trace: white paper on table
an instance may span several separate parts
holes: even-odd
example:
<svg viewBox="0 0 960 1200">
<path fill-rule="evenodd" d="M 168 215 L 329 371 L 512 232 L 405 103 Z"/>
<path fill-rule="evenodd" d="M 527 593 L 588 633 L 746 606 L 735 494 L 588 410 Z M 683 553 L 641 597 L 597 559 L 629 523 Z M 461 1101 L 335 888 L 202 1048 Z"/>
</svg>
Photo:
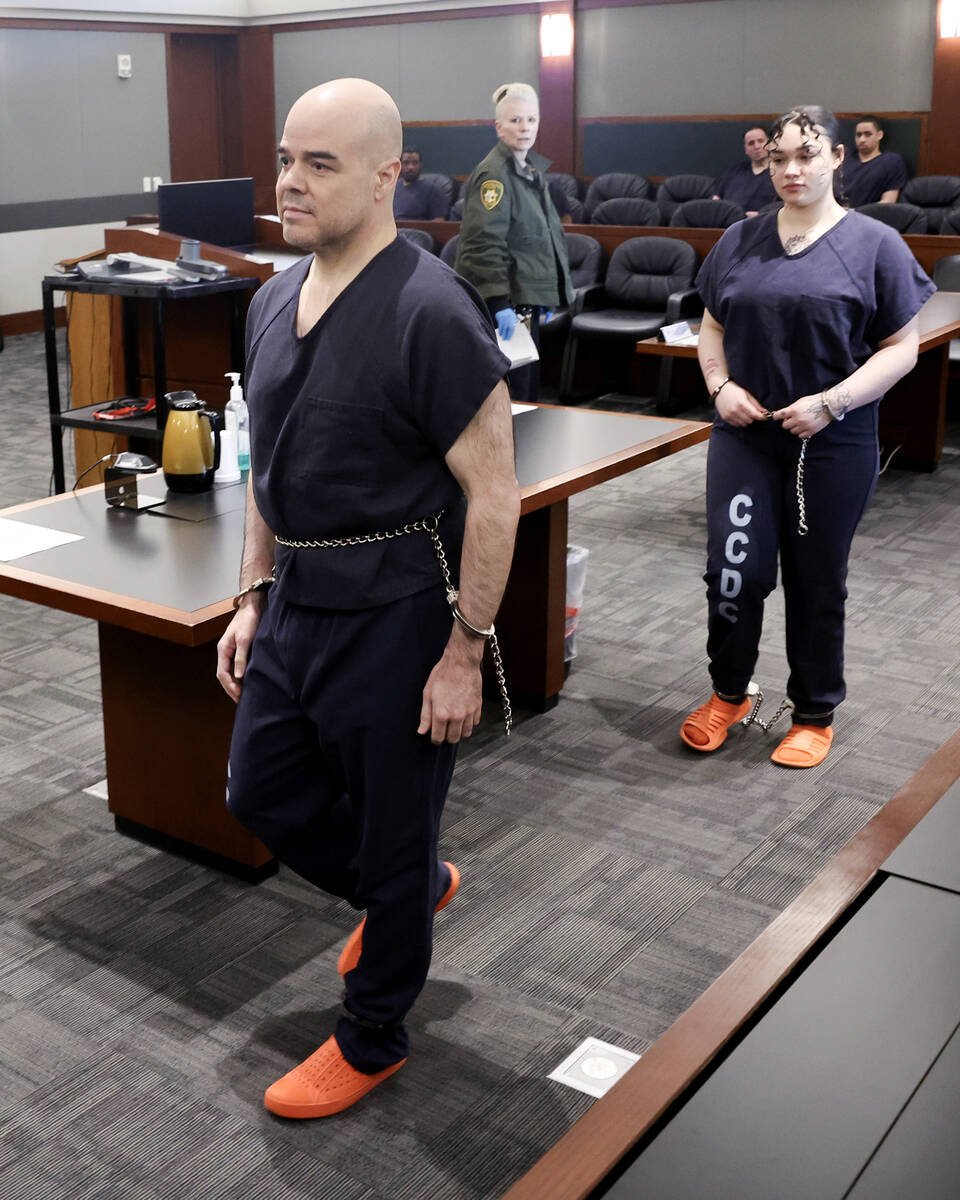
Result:
<svg viewBox="0 0 960 1200">
<path fill-rule="evenodd" d="M 523 321 L 518 321 L 513 333 L 509 339 L 505 340 L 497 332 L 497 340 L 499 348 L 511 360 L 511 369 L 539 361 L 539 354 L 528 327 Z"/>
<path fill-rule="evenodd" d="M 37 552 L 83 539 L 81 535 L 61 531 L 5 518 L 0 518 L 0 561 L 11 561 Z"/>
<path fill-rule="evenodd" d="M 536 405 L 512 402 L 511 405 L 511 415 L 515 415 L 527 411 L 531 411 L 535 409 Z"/>
</svg>

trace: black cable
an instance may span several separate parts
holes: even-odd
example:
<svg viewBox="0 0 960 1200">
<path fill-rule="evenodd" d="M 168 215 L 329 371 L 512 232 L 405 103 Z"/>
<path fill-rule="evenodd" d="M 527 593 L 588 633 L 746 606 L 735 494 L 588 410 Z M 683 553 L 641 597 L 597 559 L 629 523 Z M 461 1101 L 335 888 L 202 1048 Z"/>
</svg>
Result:
<svg viewBox="0 0 960 1200">
<path fill-rule="evenodd" d="M 72 486 L 71 491 L 76 491 L 78 485 L 81 479 L 86 475 L 104 463 L 116 457 L 116 453 L 108 453 L 89 466 L 82 472 L 77 477 Z"/>
</svg>

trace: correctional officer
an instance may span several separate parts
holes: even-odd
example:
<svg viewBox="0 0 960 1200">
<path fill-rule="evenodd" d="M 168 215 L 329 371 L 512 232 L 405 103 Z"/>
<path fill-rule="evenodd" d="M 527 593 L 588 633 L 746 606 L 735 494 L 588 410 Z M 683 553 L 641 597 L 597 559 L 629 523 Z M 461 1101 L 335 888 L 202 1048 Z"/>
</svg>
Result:
<svg viewBox="0 0 960 1200">
<path fill-rule="evenodd" d="M 509 571 L 519 507 L 505 369 L 488 312 L 471 288 L 436 257 L 397 237 L 391 202 L 400 167 L 401 121 L 393 100 L 373 83 L 347 78 L 316 87 L 297 100 L 287 118 L 279 151 L 278 206 L 286 242 L 309 254 L 258 290 L 248 316 L 247 393 L 250 408 L 252 463 L 237 613 L 218 645 L 218 679 L 238 705 L 229 764 L 229 807 L 288 867 L 367 914 L 339 956 L 346 1000 L 334 1034 L 309 1058 L 266 1090 L 265 1104 L 284 1117 L 320 1117 L 345 1109 L 402 1066 L 408 1053 L 404 1018 L 423 986 L 430 962 L 433 916 L 458 890 L 459 872 L 436 857 L 439 823 L 459 740 L 470 735 L 481 714 L 481 658 Z M 459 596 L 447 597 L 439 549 L 459 578 Z"/>
<path fill-rule="evenodd" d="M 510 340 L 522 315 L 529 323 L 535 343 L 539 344 L 540 310 L 549 313 L 572 300 L 573 293 L 562 226 L 543 176 L 551 162 L 532 150 L 539 126 L 539 105 L 536 91 L 525 83 L 502 84 L 493 94 L 496 115 L 495 126 L 500 141 L 473 171 L 464 190 L 464 207 L 455 269 L 475 286 L 495 317 L 501 338 Z M 514 401 L 536 402 L 540 367 L 535 363 L 511 371 L 508 380 Z"/>
</svg>

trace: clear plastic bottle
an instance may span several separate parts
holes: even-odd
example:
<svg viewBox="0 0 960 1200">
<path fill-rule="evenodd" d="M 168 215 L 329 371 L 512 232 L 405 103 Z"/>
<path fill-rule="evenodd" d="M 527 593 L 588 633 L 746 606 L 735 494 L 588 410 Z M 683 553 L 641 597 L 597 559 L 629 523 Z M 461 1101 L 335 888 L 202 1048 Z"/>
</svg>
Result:
<svg viewBox="0 0 960 1200">
<path fill-rule="evenodd" d="M 231 379 L 230 397 L 225 407 L 225 425 L 228 430 L 232 429 L 236 430 L 238 463 L 241 472 L 249 470 L 250 463 L 249 416 L 240 381 L 240 372 L 227 372 L 226 377 Z"/>
</svg>

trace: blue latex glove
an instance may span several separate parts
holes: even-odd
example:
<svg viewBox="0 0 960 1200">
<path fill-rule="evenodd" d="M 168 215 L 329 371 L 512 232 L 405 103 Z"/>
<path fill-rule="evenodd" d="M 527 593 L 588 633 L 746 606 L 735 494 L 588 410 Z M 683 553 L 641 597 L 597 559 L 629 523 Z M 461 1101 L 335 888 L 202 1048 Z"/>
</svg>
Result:
<svg viewBox="0 0 960 1200">
<path fill-rule="evenodd" d="M 555 314 L 554 310 L 547 309 L 542 311 L 542 320 L 544 324 L 549 322 Z"/>
<path fill-rule="evenodd" d="M 506 308 L 498 311 L 496 315 L 497 330 L 503 340 L 510 340 L 516 328 L 519 319 L 515 310 L 511 308 Z"/>
</svg>

